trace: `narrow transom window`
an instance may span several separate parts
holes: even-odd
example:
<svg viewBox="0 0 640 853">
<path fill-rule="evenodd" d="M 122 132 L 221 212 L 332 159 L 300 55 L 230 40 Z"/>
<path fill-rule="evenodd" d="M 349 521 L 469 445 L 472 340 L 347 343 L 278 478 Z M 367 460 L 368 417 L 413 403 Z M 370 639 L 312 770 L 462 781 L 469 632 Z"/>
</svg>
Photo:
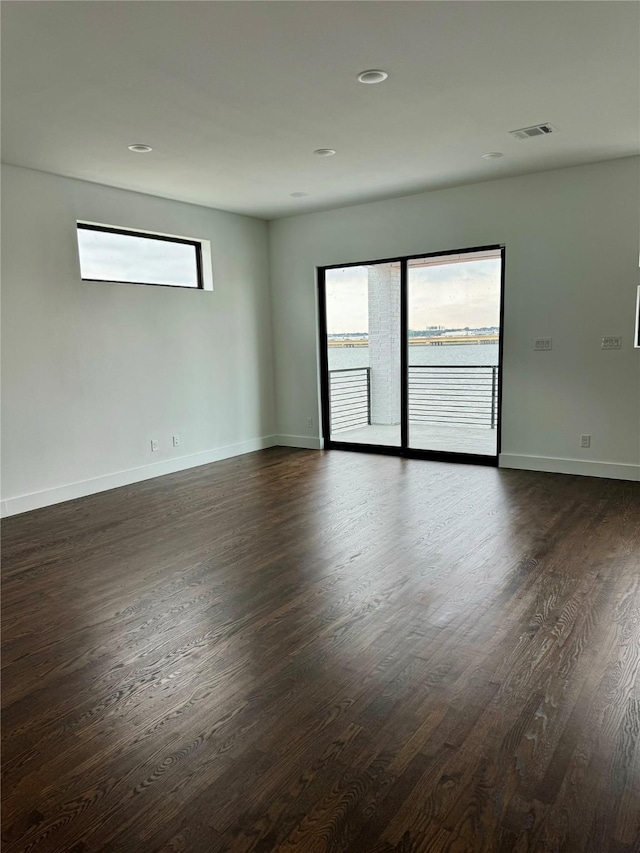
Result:
<svg viewBox="0 0 640 853">
<path fill-rule="evenodd" d="M 89 281 L 165 286 L 198 289 L 203 289 L 202 241 L 135 231 L 97 224 L 77 222 L 77 230 L 81 275 L 82 280 Z"/>
</svg>

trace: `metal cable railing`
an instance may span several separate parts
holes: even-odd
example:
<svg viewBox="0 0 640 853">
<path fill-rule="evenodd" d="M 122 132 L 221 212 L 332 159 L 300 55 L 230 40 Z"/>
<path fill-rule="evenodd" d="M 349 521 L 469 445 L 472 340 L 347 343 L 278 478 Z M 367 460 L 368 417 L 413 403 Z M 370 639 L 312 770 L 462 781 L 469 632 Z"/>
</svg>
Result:
<svg viewBox="0 0 640 853">
<path fill-rule="evenodd" d="M 371 424 L 370 368 L 351 368 L 329 371 L 329 388 L 331 433 L 333 434 L 340 431 Z"/>
<path fill-rule="evenodd" d="M 497 424 L 498 366 L 460 366 L 410 365 L 409 370 L 408 385 L 409 421 L 414 423 L 449 424 L 495 428 Z"/>
<path fill-rule="evenodd" d="M 496 428 L 498 415 L 498 366 L 411 365 L 408 369 L 408 388 L 409 422 L 416 424 L 434 424 Z M 371 368 L 363 367 L 329 371 L 330 393 L 330 418 L 332 434 L 342 431 L 371 424 Z"/>
</svg>

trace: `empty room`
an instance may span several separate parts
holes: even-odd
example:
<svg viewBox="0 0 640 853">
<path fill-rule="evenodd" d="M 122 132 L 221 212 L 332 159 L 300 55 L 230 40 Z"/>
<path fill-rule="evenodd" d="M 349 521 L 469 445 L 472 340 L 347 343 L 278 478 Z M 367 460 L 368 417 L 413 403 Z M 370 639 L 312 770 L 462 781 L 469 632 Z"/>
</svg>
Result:
<svg viewBox="0 0 640 853">
<path fill-rule="evenodd" d="M 410 0 L 2 0 L 2 22 L 2 849 L 10 853 L 640 853 L 640 2 Z"/>
</svg>

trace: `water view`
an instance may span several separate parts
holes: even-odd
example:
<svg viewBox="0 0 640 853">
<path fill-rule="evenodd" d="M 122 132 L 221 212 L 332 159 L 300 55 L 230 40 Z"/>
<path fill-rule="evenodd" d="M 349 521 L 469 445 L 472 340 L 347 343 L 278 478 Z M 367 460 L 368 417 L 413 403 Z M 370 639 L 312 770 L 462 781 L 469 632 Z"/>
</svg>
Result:
<svg viewBox="0 0 640 853">
<path fill-rule="evenodd" d="M 455 366 L 468 365 L 489 366 L 498 365 L 498 344 L 491 343 L 487 344 L 475 344 L 436 346 L 409 345 L 409 365 L 448 365 Z M 329 370 L 335 370 L 349 368 L 369 367 L 369 346 L 352 347 L 334 346 L 328 346 L 328 352 Z"/>
</svg>

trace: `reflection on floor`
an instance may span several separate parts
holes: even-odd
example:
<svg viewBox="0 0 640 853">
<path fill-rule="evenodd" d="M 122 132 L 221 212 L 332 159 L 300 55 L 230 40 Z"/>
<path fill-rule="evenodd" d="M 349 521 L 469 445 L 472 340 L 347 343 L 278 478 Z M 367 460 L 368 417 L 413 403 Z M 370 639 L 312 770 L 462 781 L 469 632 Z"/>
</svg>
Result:
<svg viewBox="0 0 640 853">
<path fill-rule="evenodd" d="M 3 853 L 250 853 L 639 853 L 640 667 L 640 490 L 635 482 L 403 459 L 350 452 L 305 450 L 275 447 L 2 519 Z"/>
<path fill-rule="evenodd" d="M 488 428 L 447 425 L 420 424 L 409 422 L 409 446 L 413 449 L 431 450 L 488 455 L 497 455 L 497 430 Z M 388 446 L 401 446 L 400 425 L 372 425 L 358 427 L 333 433 L 332 440 L 360 444 L 374 444 Z"/>
</svg>

